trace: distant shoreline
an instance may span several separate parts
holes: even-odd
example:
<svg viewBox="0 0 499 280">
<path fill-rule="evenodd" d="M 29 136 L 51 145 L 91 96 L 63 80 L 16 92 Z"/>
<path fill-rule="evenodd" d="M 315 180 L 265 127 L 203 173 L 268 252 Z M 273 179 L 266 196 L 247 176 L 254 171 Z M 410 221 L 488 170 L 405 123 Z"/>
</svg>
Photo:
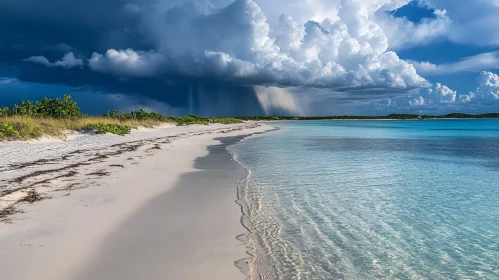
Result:
<svg viewBox="0 0 499 280">
<path fill-rule="evenodd" d="M 321 116 L 307 117 L 285 116 L 260 116 L 238 117 L 235 118 L 242 120 L 265 121 L 278 121 L 289 120 L 293 121 L 314 120 L 443 120 L 466 119 L 499 119 L 499 113 L 491 113 L 476 115 L 467 114 L 459 113 L 451 113 L 453 114 L 441 115 L 428 115 L 406 114 L 392 114 L 385 116 Z"/>
<path fill-rule="evenodd" d="M 417 119 L 312 119 L 301 119 L 295 120 L 291 119 L 287 119 L 265 120 L 258 120 L 258 122 L 266 122 L 273 123 L 271 122 L 293 121 L 423 121 L 444 120 L 476 120 L 495 119 L 499 119 L 499 117 L 495 118 L 439 118 Z"/>
</svg>

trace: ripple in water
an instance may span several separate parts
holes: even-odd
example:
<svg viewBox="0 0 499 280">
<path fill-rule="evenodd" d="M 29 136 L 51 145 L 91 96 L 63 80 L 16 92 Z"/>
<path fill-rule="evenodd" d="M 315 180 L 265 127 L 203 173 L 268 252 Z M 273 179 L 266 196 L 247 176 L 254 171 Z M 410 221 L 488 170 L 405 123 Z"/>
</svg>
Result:
<svg viewBox="0 0 499 280">
<path fill-rule="evenodd" d="M 470 121 L 356 121 L 292 122 L 280 123 L 282 130 L 247 140 L 230 148 L 251 172 L 242 190 L 247 209 L 251 241 L 254 248 L 253 274 L 256 279 L 499 279 L 499 169 L 499 120 L 474 120 Z"/>
</svg>

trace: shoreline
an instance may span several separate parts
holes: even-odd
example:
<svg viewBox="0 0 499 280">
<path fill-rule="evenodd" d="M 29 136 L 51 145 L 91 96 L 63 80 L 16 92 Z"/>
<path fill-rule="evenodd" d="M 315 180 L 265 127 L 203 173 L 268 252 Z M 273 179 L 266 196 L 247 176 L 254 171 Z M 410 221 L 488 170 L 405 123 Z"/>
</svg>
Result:
<svg viewBox="0 0 499 280">
<path fill-rule="evenodd" d="M 231 155 L 232 159 L 242 166 L 246 172 L 245 178 L 237 181 L 237 197 L 236 204 L 240 207 L 241 215 L 240 223 L 246 231 L 246 233 L 240 235 L 236 238 L 241 241 L 245 245 L 247 249 L 246 253 L 249 257 L 235 261 L 235 264 L 243 273 L 249 277 L 249 279 L 256 280 L 263 279 L 260 274 L 261 270 L 255 265 L 257 254 L 255 245 L 258 241 L 251 237 L 253 235 L 249 205 L 246 195 L 247 188 L 249 187 L 248 183 L 252 173 L 251 169 L 250 169 L 237 159 L 237 155 L 234 151 L 227 149 L 227 150 Z M 227 146 L 229 148 L 234 145 L 236 145 L 253 137 L 258 137 L 263 134 L 282 130 L 278 127 L 273 127 L 273 128 L 263 132 L 258 132 L 241 137 L 238 141 Z"/>
<path fill-rule="evenodd" d="M 203 171 L 199 164 L 216 146 L 221 147 L 229 160 L 233 157 L 226 149 L 228 144 L 220 144 L 226 136 L 244 138 L 256 132 L 266 131 L 270 126 L 263 124 L 248 123 L 241 125 L 221 125 L 183 130 L 160 137 L 154 131 L 136 133 L 138 139 L 110 137 L 92 139 L 106 143 L 106 148 L 98 147 L 90 152 L 74 154 L 74 160 L 95 159 L 97 167 L 89 166 L 74 166 L 76 172 L 81 173 L 81 167 L 89 174 L 47 180 L 51 186 L 38 186 L 53 197 L 30 204 L 26 202 L 16 204 L 22 212 L 9 216 L 11 223 L 0 223 L 0 268 L 4 277 L 11 279 L 88 279 L 85 275 L 99 272 L 92 264 L 121 258 L 108 266 L 120 269 L 102 270 L 91 279 L 110 279 L 102 276 L 130 270 L 134 272 L 147 270 L 148 275 L 165 272 L 165 263 L 173 264 L 164 276 L 173 275 L 176 269 L 183 279 L 200 279 L 194 272 L 202 273 L 204 279 L 220 279 L 220 275 L 226 276 L 245 277 L 236 267 L 236 260 L 247 259 L 246 248 L 237 237 L 243 232 L 240 222 L 241 216 L 236 203 L 237 191 L 234 187 L 234 173 L 211 170 L 203 175 L 203 182 L 211 174 L 218 172 L 226 177 L 225 183 L 205 185 L 219 187 L 212 191 L 219 193 L 218 199 L 225 198 L 223 203 L 206 203 L 211 194 L 194 188 L 197 184 L 189 178 L 199 176 Z M 71 161 L 73 157 L 61 159 L 60 151 L 68 152 L 66 148 L 52 151 L 54 162 L 41 160 L 48 154 L 41 152 L 29 162 L 19 163 L 4 161 L 0 166 L 3 181 L 36 173 L 43 166 L 58 170 L 62 161 Z M 136 232 L 137 222 L 153 227 L 164 225 L 160 228 L 171 234 L 171 239 L 165 240 L 165 235 L 155 234 L 159 231 Z M 61 197 L 53 190 L 75 181 L 92 185 L 65 191 Z M 219 233 L 195 236 L 192 232 L 185 234 L 186 229 L 196 232 L 209 229 L 217 220 Z M 20 184 L 30 183 L 54 175 L 59 176 L 59 171 L 25 178 Z M 170 207 L 166 214 L 150 211 L 151 207 Z M 198 195 L 201 200 L 196 203 L 185 199 L 185 194 Z M 123 167 L 117 165 L 126 161 L 129 156 L 142 157 Z M 212 253 L 205 255 L 193 252 L 203 247 Z M 140 257 L 139 262 L 131 256 L 139 257 L 141 253 L 145 256 L 156 255 L 148 260 Z M 111 170 L 95 170 L 103 166 L 115 165 Z M 171 214 L 166 225 L 157 222 Z M 132 249 L 128 247 L 131 242 L 143 242 Z M 213 215 L 195 216 L 208 211 L 215 211 Z M 167 254 L 170 259 L 164 263 L 159 260 Z M 166 250 L 154 253 L 156 249 L 163 246 Z M 129 272 L 124 279 L 135 279 Z M 158 244 L 149 244 L 147 240 L 156 240 Z M 5 170 L 17 165 L 19 170 Z M 134 254 L 125 254 L 121 250 L 128 250 Z M 175 255 L 172 251 L 175 246 L 179 246 Z M 184 252 L 184 259 L 175 263 Z M 177 223 L 185 228 L 171 227 Z M 190 184 L 182 184 L 182 180 L 189 180 Z M 194 215 L 199 223 L 187 215 Z M 145 137 L 138 136 L 145 133 L 151 133 Z M 128 223 L 134 226 L 122 228 Z M 183 200 L 178 196 L 183 191 Z M 150 203 L 159 198 L 159 203 Z M 175 161 L 164 161 L 165 157 Z M 189 250 L 189 244 L 196 245 Z M 232 178 L 227 186 L 227 178 Z M 203 168 L 212 168 L 205 164 Z M 171 202 L 165 204 L 165 199 Z M 60 143 L 51 145 L 65 145 Z M 24 190 L 17 190 L 18 194 Z M 179 232 L 171 230 L 177 228 Z M 141 142 L 142 146 L 136 147 Z"/>
</svg>

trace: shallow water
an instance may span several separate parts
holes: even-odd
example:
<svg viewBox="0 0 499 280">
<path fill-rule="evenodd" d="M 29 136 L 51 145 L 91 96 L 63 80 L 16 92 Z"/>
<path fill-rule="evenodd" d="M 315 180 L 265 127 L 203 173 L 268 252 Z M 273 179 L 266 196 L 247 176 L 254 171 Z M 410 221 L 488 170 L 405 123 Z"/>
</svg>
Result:
<svg viewBox="0 0 499 280">
<path fill-rule="evenodd" d="M 499 279 L 499 120 L 437 120 L 433 121 L 325 121 L 276 123 L 282 130 L 248 139 L 230 148 L 240 162 L 251 171 L 244 189 L 244 198 L 248 206 L 248 220 L 255 253 L 254 266 L 255 278 L 282 279 Z"/>
</svg>

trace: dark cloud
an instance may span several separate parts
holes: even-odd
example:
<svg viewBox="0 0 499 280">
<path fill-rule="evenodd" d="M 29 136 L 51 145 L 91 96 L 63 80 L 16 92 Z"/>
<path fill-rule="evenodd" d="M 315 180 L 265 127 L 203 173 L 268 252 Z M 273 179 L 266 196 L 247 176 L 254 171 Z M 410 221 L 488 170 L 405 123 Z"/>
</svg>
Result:
<svg viewBox="0 0 499 280">
<path fill-rule="evenodd" d="M 124 48 L 129 47 L 136 48 L 151 47 L 138 31 L 137 26 L 138 18 L 130 15 L 124 8 L 124 2 L 120 0 L 89 0 L 85 1 L 51 0 L 42 1 L 32 0 L 1 0 L 0 5 L 0 33 L 2 37 L 0 44 L 0 62 L 10 64 L 14 63 L 31 56 L 42 55 L 51 60 L 60 58 L 61 53 L 65 53 L 72 49 L 79 55 L 90 56 L 94 51 L 101 52 L 111 48 Z"/>
<path fill-rule="evenodd" d="M 35 0 L 0 0 L 0 33 L 2 37 L 0 44 L 0 64 L 6 73 L 13 72 L 19 80 L 43 84 L 64 84 L 74 87 L 96 91 L 134 95 L 166 103 L 173 107 L 184 108 L 182 112 L 204 112 L 208 114 L 238 114 L 263 113 L 251 87 L 216 83 L 201 79 L 193 80 L 183 77 L 172 76 L 169 78 L 121 77 L 93 71 L 89 68 L 49 67 L 51 63 L 41 63 L 41 61 L 62 61 L 62 56 L 72 51 L 80 59 L 90 58 L 93 52 L 105 52 L 109 49 L 122 49 L 126 48 L 149 49 L 153 47 L 140 33 L 137 14 L 141 12 L 140 6 L 129 2 L 118 0 L 98 0 L 78 1 L 56 0 L 41 1 Z M 238 96 L 238 102 L 229 98 L 234 94 Z M 211 97 L 210 99 L 204 98 L 203 94 Z M 142 5 L 148 1 L 141 1 Z M 27 63 L 31 61 L 39 64 Z"/>
<path fill-rule="evenodd" d="M 93 90 L 98 90 L 115 94 L 119 93 L 131 95 L 138 95 L 166 103 L 174 107 L 186 108 L 187 111 L 194 112 L 207 112 L 212 108 L 218 108 L 221 114 L 233 114 L 238 115 L 262 112 L 254 93 L 254 88 L 247 86 L 240 86 L 228 84 L 212 83 L 206 81 L 183 79 L 177 79 L 171 82 L 155 78 L 137 78 L 129 79 L 112 76 L 102 73 L 89 71 L 84 69 L 75 68 L 71 69 L 59 68 L 46 68 L 40 71 L 41 66 L 35 65 L 23 65 L 19 67 L 18 78 L 21 80 L 45 84 L 57 84 L 63 81 L 67 85 L 83 88 L 89 87 Z M 217 102 L 222 102 L 226 108 L 219 108 Z M 230 102 L 228 100 L 235 96 L 239 97 Z M 210 98 L 203 98 L 203 94 L 209 97 Z M 199 104 L 202 99 L 204 104 Z M 216 114 L 214 111 L 209 114 Z"/>
</svg>

